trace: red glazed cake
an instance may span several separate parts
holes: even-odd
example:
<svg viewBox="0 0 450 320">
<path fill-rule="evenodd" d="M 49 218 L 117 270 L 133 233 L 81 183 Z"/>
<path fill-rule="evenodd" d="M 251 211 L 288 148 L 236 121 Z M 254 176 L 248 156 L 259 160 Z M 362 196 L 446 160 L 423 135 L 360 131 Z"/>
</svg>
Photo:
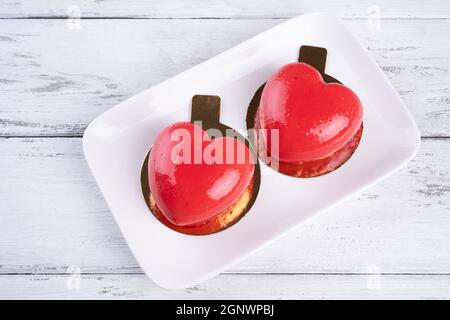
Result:
<svg viewBox="0 0 450 320">
<path fill-rule="evenodd" d="M 280 172 L 291 176 L 302 177 L 312 177 L 322 175 L 336 169 L 349 159 L 358 145 L 362 132 L 362 106 L 358 97 L 351 89 L 339 83 L 325 83 L 320 72 L 306 63 L 296 62 L 285 65 L 270 78 L 264 86 L 254 120 L 259 156 L 267 163 L 271 164 Z"/>
<path fill-rule="evenodd" d="M 194 96 L 191 122 L 177 122 L 164 128 L 157 137 L 144 163 L 141 179 L 144 196 L 151 211 L 161 222 L 172 229 L 183 233 L 195 235 L 209 234 L 220 231 L 236 223 L 249 209 L 255 200 L 259 185 L 259 168 L 256 155 L 252 151 L 248 142 L 235 131 L 219 122 L 219 98 L 214 96 Z M 209 136 L 209 128 L 215 130 L 216 136 Z"/>
</svg>

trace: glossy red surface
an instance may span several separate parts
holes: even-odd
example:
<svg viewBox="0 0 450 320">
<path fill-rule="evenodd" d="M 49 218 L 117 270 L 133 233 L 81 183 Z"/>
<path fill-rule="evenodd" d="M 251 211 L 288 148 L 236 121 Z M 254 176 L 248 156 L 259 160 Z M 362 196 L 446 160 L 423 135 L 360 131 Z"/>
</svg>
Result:
<svg viewBox="0 0 450 320">
<path fill-rule="evenodd" d="M 271 140 L 270 130 L 279 129 L 279 155 L 271 154 L 281 162 L 294 164 L 326 158 L 345 146 L 360 129 L 362 122 L 362 106 L 356 94 L 350 89 L 341 84 L 335 83 L 328 84 L 323 81 L 319 72 L 312 67 L 304 63 L 290 63 L 281 68 L 267 82 L 262 94 L 258 112 L 257 126 L 263 129 L 267 129 L 269 133 L 263 141 L 267 150 L 274 150 L 272 144 L 276 142 Z"/>
<path fill-rule="evenodd" d="M 173 224 L 179 226 L 193 226 L 202 224 L 214 218 L 237 201 L 247 188 L 252 179 L 255 167 L 253 157 L 247 146 L 239 140 L 231 137 L 220 137 L 212 139 L 200 127 L 189 122 L 178 122 L 167 127 L 160 133 L 152 147 L 148 164 L 148 169 L 150 189 L 158 207 L 167 219 Z"/>
<path fill-rule="evenodd" d="M 342 147 L 326 157 L 319 159 L 306 161 L 302 161 L 294 163 L 283 162 L 279 161 L 274 164 L 270 156 L 265 148 L 264 136 L 260 135 L 258 130 L 256 132 L 256 143 L 258 150 L 258 154 L 261 160 L 279 172 L 290 176 L 307 178 L 320 176 L 335 170 L 338 168 L 349 159 L 357 148 L 361 139 L 363 130 L 363 123 L 354 136 Z M 255 128 L 260 129 L 258 122 L 255 121 Z M 256 118 L 259 116 L 257 113 Z"/>
<path fill-rule="evenodd" d="M 192 235 L 206 235 L 215 233 L 223 230 L 233 225 L 241 219 L 246 212 L 249 202 L 247 201 L 252 195 L 254 185 L 252 180 L 243 195 L 243 203 L 237 203 L 236 208 L 232 206 L 211 219 L 200 224 L 183 226 L 175 225 L 169 221 L 157 206 L 151 207 L 152 212 L 157 219 L 170 228 L 181 233 Z"/>
</svg>

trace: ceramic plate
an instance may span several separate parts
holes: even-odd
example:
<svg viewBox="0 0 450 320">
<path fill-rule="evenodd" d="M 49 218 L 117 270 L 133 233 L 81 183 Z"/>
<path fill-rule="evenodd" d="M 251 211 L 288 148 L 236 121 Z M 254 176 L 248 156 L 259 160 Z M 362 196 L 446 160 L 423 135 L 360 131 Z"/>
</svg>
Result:
<svg viewBox="0 0 450 320">
<path fill-rule="evenodd" d="M 308 218 L 333 206 L 392 173 L 411 159 L 418 149 L 420 137 L 413 119 L 386 77 L 365 49 L 338 18 L 322 14 L 308 14 L 289 20 L 213 58 L 135 96 L 107 111 L 92 122 L 85 131 L 83 142 L 85 155 L 94 176 L 131 250 L 145 273 L 157 284 L 166 288 L 183 288 L 197 283 L 217 274 L 269 242 L 297 226 Z M 351 159 L 334 172 L 317 178 L 301 179 L 279 174 L 261 163 L 261 188 L 256 202 L 243 219 L 233 226 L 221 232 L 206 236 L 191 236 L 178 233 L 164 226 L 149 212 L 141 192 L 140 177 L 142 163 L 158 132 L 174 121 L 188 121 L 192 96 L 196 94 L 220 95 L 221 99 L 221 122 L 245 133 L 245 119 L 249 102 L 257 89 L 275 71 L 284 64 L 297 60 L 299 47 L 303 45 L 325 47 L 328 51 L 326 71 L 356 92 L 364 106 L 364 132 L 359 146 Z"/>
</svg>

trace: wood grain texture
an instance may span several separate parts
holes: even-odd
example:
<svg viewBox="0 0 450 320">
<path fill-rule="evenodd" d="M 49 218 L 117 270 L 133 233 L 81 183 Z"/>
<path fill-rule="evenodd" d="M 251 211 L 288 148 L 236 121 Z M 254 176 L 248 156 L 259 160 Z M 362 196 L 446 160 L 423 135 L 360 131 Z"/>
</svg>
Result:
<svg viewBox="0 0 450 320">
<path fill-rule="evenodd" d="M 0 136 L 46 135 L 81 135 L 90 121 L 107 109 L 135 94 L 215 55 L 279 23 L 280 20 L 82 20 L 80 29 L 68 29 L 65 20 L 0 20 L 0 104 Z M 442 40 L 450 37 L 450 20 L 383 20 L 379 29 L 369 29 L 365 21 L 351 20 L 347 24 L 357 34 L 388 76 L 413 114 L 424 136 L 450 136 L 449 82 L 450 70 L 449 42 Z"/>
<path fill-rule="evenodd" d="M 450 139 L 425 139 L 418 155 L 412 162 L 394 176 L 334 209 L 306 223 L 293 232 L 253 255 L 243 262 L 233 267 L 229 272 L 253 273 L 370 273 L 374 270 L 385 273 L 450 274 L 450 240 L 448 228 L 450 219 Z M 77 138 L 10 138 L 0 140 L 0 212 L 0 274 L 64 274 L 70 265 L 80 266 L 82 273 L 142 273 L 128 249 L 88 169 L 82 154 L 81 139 Z"/>
<path fill-rule="evenodd" d="M 30 1 L 2 0 L 2 9 L 0 17 L 64 17 L 74 12 L 73 6 L 80 10 L 82 17 L 124 17 L 147 18 L 209 18 L 213 17 L 226 18 L 286 18 L 301 14 L 320 11 L 333 13 L 344 17 L 359 18 L 364 18 L 373 13 L 374 4 L 379 8 L 380 16 L 384 18 L 445 18 L 450 17 L 450 8 L 446 0 L 404 0 L 398 1 L 380 0 L 376 1 L 368 0 L 355 1 L 349 0 L 312 2 L 308 1 L 278 0 L 250 1 L 228 0 L 192 0 L 188 1 L 168 0 L 153 0 L 145 1 L 133 0 L 127 1 L 126 5 L 120 0 L 104 0 L 100 1 L 88 0 L 36 0 Z"/>
<path fill-rule="evenodd" d="M 2 276 L 2 284 L 7 288 L 14 288 L 14 291 L 0 290 L 0 299 L 35 299 L 45 293 L 45 297 L 49 299 L 187 299 L 191 300 L 200 299 L 450 299 L 450 275 L 304 275 L 238 275 L 226 274 L 217 277 L 206 282 L 184 290 L 172 291 L 164 290 L 157 287 L 147 278 L 143 275 L 84 275 L 79 278 L 70 275 L 46 276 L 38 275 Z"/>
<path fill-rule="evenodd" d="M 0 0 L 0 299 L 61 298 L 87 299 L 126 298 L 149 299 L 224 299 L 228 298 L 257 299 L 335 299 L 383 298 L 388 299 L 450 299 L 450 140 L 438 137 L 450 137 L 450 43 L 450 6 L 447 0 L 359 1 L 350 0 L 313 2 L 284 0 L 246 1 L 230 0 L 150 1 L 90 0 L 28 1 Z M 311 220 L 283 238 L 263 249 L 218 277 L 194 287 L 178 291 L 161 290 L 145 277 L 129 251 L 83 158 L 80 137 L 88 123 L 102 112 L 133 95 L 213 56 L 291 17 L 314 11 L 325 11 L 341 16 L 369 50 L 398 91 L 415 118 L 424 137 L 420 152 L 416 158 L 398 173 L 331 211 Z M 73 266 L 81 271 L 80 288 L 76 290 L 77 275 L 68 275 Z M 379 28 L 371 28 L 370 22 L 378 18 Z M 77 15 L 88 19 L 68 20 L 64 18 Z"/>
</svg>

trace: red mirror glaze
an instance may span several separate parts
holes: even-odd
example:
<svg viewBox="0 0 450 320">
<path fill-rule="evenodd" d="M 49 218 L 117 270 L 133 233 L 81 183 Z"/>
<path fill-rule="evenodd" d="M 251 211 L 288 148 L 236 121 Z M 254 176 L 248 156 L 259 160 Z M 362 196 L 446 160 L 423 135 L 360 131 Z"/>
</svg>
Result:
<svg viewBox="0 0 450 320">
<path fill-rule="evenodd" d="M 167 127 L 160 133 L 151 149 L 148 165 L 148 169 L 150 189 L 157 205 L 166 218 L 176 226 L 193 226 L 204 223 L 212 219 L 232 205 L 244 193 L 252 179 L 255 167 L 252 154 L 244 142 L 232 137 L 219 137 L 212 140 L 203 129 L 190 122 L 178 122 Z M 219 163 L 213 163 L 205 157 L 195 158 L 199 155 L 212 155 Z M 243 161 L 238 162 L 238 150 L 242 151 Z M 229 154 L 227 159 L 227 150 L 234 150 L 234 157 Z M 222 155 L 216 150 L 223 150 Z"/>
<path fill-rule="evenodd" d="M 259 127 L 269 131 L 268 137 L 265 141 L 267 150 L 271 151 L 270 130 L 279 129 L 279 162 L 296 163 L 306 161 L 311 161 L 324 158 L 341 148 L 356 134 L 362 123 L 362 106 L 356 94 L 350 89 L 341 84 L 335 83 L 328 84 L 323 81 L 319 72 L 308 64 L 295 62 L 285 65 L 268 80 L 262 93 L 258 115 Z"/>
</svg>

